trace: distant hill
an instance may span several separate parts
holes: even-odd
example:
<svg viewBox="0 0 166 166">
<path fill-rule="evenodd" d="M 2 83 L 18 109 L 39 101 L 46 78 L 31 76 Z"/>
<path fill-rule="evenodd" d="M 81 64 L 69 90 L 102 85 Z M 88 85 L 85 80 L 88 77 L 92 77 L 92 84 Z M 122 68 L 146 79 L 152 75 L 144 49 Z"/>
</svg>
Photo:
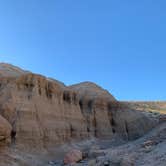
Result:
<svg viewBox="0 0 166 166">
<path fill-rule="evenodd" d="M 141 111 L 156 112 L 158 112 L 162 114 L 166 114 L 166 101 L 146 101 L 148 102 L 142 101 L 122 101 L 124 102 L 120 102 L 122 103 L 129 107 L 129 108 Z"/>
</svg>

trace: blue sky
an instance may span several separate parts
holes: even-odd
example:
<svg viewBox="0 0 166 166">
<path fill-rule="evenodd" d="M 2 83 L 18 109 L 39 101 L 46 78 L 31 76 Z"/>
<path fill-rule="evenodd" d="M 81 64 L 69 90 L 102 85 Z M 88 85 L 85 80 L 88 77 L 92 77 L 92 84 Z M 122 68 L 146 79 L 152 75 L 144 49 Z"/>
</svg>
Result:
<svg viewBox="0 0 166 166">
<path fill-rule="evenodd" d="M 166 68 L 166 0 L 141 0 L 137 1 L 129 0 L 40 0 L 0 0 L 0 61 L 14 64 L 28 70 L 61 80 L 68 85 L 84 81 L 91 81 L 95 82 L 111 92 L 118 100 L 166 100 L 166 95 L 165 90 L 166 80 L 165 76 Z"/>
</svg>

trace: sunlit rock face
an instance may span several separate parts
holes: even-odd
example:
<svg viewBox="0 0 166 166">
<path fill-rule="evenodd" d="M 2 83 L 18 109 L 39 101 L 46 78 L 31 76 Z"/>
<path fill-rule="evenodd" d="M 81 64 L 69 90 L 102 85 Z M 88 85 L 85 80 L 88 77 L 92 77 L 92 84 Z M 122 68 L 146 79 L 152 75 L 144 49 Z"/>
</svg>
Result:
<svg viewBox="0 0 166 166">
<path fill-rule="evenodd" d="M 1 116 L 0 117 L 0 145 L 5 145 L 11 142 L 11 134 L 12 128 L 9 122 Z"/>
<path fill-rule="evenodd" d="M 21 68 L 8 64 L 4 63 L 0 63 L 0 77 L 17 77 L 23 74 L 27 73 L 29 72 L 21 69 Z"/>
<path fill-rule="evenodd" d="M 36 146 L 46 147 L 52 144 L 58 144 L 73 139 L 81 139 L 93 137 L 104 138 L 112 138 L 114 134 L 115 134 L 128 139 L 133 139 L 142 135 L 153 127 L 156 122 L 147 117 L 142 113 L 126 109 L 107 91 L 93 83 L 86 82 L 67 87 L 62 83 L 53 79 L 49 79 L 43 76 L 31 73 L 7 64 L 0 64 L 0 114 L 9 122 L 12 127 L 11 131 L 8 129 L 8 136 L 10 132 L 11 140 L 18 144 L 26 144 Z"/>
</svg>

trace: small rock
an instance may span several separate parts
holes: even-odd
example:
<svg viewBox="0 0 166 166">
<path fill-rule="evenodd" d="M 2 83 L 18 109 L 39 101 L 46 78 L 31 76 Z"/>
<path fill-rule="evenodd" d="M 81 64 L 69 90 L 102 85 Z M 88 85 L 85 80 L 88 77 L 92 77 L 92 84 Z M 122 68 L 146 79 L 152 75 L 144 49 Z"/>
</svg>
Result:
<svg viewBox="0 0 166 166">
<path fill-rule="evenodd" d="M 95 158 L 101 156 L 105 156 L 105 152 L 102 150 L 90 150 L 89 155 L 90 158 Z"/>
<path fill-rule="evenodd" d="M 54 162 L 53 161 L 49 161 L 48 164 L 50 165 L 54 165 Z"/>
<path fill-rule="evenodd" d="M 152 151 L 153 149 L 153 147 L 151 146 L 145 146 L 144 149 L 145 147 L 144 152 L 147 153 L 148 153 Z"/>
<path fill-rule="evenodd" d="M 66 154 L 66 156 L 64 158 L 64 164 L 73 164 L 78 162 L 82 160 L 83 156 L 82 157 L 82 152 L 79 150 L 74 149 L 72 150 Z"/>
<path fill-rule="evenodd" d="M 48 162 L 49 166 L 62 166 L 63 165 L 63 161 L 50 161 Z"/>
<path fill-rule="evenodd" d="M 156 142 L 152 140 L 149 140 L 143 143 L 143 147 L 145 147 L 152 146 L 158 144 Z"/>
<path fill-rule="evenodd" d="M 91 160 L 88 162 L 88 166 L 96 166 L 96 160 L 94 159 L 95 160 Z"/>
<path fill-rule="evenodd" d="M 109 161 L 105 161 L 103 164 L 105 165 L 103 166 L 109 166 L 109 164 L 110 166 Z"/>
</svg>

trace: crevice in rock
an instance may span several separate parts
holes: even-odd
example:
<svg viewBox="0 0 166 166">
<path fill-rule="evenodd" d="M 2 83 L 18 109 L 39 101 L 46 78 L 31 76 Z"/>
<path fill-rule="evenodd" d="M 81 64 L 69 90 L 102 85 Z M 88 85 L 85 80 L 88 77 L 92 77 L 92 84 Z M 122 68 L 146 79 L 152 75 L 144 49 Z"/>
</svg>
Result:
<svg viewBox="0 0 166 166">
<path fill-rule="evenodd" d="M 88 105 L 87 103 L 88 107 L 89 113 L 91 113 L 93 108 L 93 101 L 92 100 L 88 101 Z"/>
<path fill-rule="evenodd" d="M 125 130 L 127 138 L 128 140 L 129 138 L 129 131 L 127 122 L 125 120 Z"/>
<path fill-rule="evenodd" d="M 45 86 L 45 89 L 46 95 L 48 99 L 52 99 L 52 94 L 53 96 L 52 91 L 52 87 L 50 83 L 47 83 L 49 84 Z"/>
<path fill-rule="evenodd" d="M 11 132 L 11 138 L 12 144 L 15 144 L 16 138 L 16 132 L 17 131 L 13 130 Z"/>
<path fill-rule="evenodd" d="M 41 87 L 39 85 L 38 90 L 38 92 L 41 97 Z"/>
<path fill-rule="evenodd" d="M 97 137 L 97 126 L 96 113 L 94 112 L 93 127 L 94 125 L 94 136 Z"/>
<path fill-rule="evenodd" d="M 90 130 L 89 126 L 87 126 L 87 127 L 87 131 L 89 134 Z"/>
<path fill-rule="evenodd" d="M 41 83 L 39 79 L 38 81 L 38 93 L 41 97 L 42 94 Z"/>
<path fill-rule="evenodd" d="M 77 95 L 76 93 L 73 93 L 73 98 L 72 96 L 74 104 L 77 105 L 78 104 Z"/>
<path fill-rule="evenodd" d="M 115 135 L 116 131 L 115 128 L 112 128 L 112 133 L 114 133 Z"/>
<path fill-rule="evenodd" d="M 111 121 L 111 125 L 113 126 L 116 126 L 116 123 L 114 119 L 112 117 Z"/>
<path fill-rule="evenodd" d="M 79 103 L 79 105 L 82 112 L 83 110 L 83 102 L 80 98 Z"/>
<path fill-rule="evenodd" d="M 68 103 L 71 103 L 71 100 L 70 93 L 66 91 L 64 91 L 63 94 L 63 100 Z"/>
<path fill-rule="evenodd" d="M 109 122 L 112 129 L 112 133 L 115 134 L 116 133 L 116 129 L 114 128 L 116 128 L 116 124 L 115 120 L 113 116 L 113 114 L 109 109 L 108 112 Z"/>
<path fill-rule="evenodd" d="M 24 85 L 26 88 L 27 89 L 30 91 L 32 91 L 35 85 L 31 83 L 24 83 Z"/>
<path fill-rule="evenodd" d="M 71 139 L 74 135 L 74 129 L 72 125 L 70 125 L 70 133 Z"/>
<path fill-rule="evenodd" d="M 111 117 L 111 122 L 110 123 L 112 128 L 112 132 L 115 133 L 116 133 L 116 132 L 115 128 L 116 124 L 115 120 L 112 118 Z"/>
</svg>

